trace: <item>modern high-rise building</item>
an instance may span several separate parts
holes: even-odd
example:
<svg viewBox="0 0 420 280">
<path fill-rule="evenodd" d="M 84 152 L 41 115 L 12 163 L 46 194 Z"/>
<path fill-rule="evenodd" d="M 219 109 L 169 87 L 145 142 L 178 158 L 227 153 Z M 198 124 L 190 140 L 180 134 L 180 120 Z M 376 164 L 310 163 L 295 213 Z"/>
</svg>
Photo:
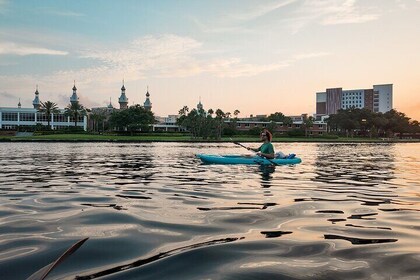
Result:
<svg viewBox="0 0 420 280">
<path fill-rule="evenodd" d="M 393 107 L 393 84 L 384 84 L 382 85 L 374 85 L 372 89 L 362 89 L 344 90 L 341 88 L 332 88 L 326 89 L 326 92 L 316 92 L 316 115 L 319 116 L 328 115 L 337 113 L 338 109 L 359 108 L 365 108 L 375 112 L 380 112 L 384 113 L 391 110 Z"/>
</svg>

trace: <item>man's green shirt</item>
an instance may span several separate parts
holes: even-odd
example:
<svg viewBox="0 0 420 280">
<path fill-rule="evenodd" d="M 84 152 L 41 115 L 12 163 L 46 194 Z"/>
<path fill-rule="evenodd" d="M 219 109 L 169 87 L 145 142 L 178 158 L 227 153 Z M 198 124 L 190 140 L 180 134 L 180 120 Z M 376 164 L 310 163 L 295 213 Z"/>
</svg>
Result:
<svg viewBox="0 0 420 280">
<path fill-rule="evenodd" d="M 274 154 L 275 152 L 274 153 L 274 148 L 271 142 L 267 142 L 269 143 L 263 143 L 258 149 L 261 153 L 268 154 Z"/>
</svg>

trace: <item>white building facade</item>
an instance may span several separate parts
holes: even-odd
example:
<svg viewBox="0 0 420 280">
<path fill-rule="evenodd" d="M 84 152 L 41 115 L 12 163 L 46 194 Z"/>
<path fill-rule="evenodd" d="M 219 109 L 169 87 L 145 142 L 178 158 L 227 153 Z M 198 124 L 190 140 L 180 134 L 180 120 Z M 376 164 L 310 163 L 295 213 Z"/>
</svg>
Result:
<svg viewBox="0 0 420 280">
<path fill-rule="evenodd" d="M 0 129 L 7 130 L 25 130 L 26 127 L 29 130 L 39 124 L 46 126 L 48 125 L 48 119 L 46 115 L 33 108 L 16 108 L 0 107 Z M 61 109 L 59 113 L 55 114 L 51 114 L 50 119 L 50 125 L 51 129 L 62 129 L 74 126 L 76 121 L 71 117 L 65 116 L 64 109 Z M 80 116 L 77 120 L 77 127 L 82 127 L 86 132 L 87 128 L 87 116 Z"/>
<path fill-rule="evenodd" d="M 26 130 L 30 131 L 33 130 L 35 126 L 40 125 L 47 126 L 49 124 L 51 129 L 62 129 L 76 126 L 81 128 L 86 131 L 87 129 L 87 116 L 79 116 L 75 122 L 74 118 L 65 115 L 65 110 L 63 109 L 58 110 L 58 113 L 52 113 L 49 117 L 44 113 L 39 111 L 41 104 L 39 96 L 38 87 L 35 92 L 35 98 L 33 102 L 33 108 L 21 108 L 20 100 L 18 106 L 19 107 L 0 107 L 0 129 L 5 130 Z M 75 86 L 73 88 L 73 94 L 69 101 L 73 102 L 78 99 Z"/>
</svg>

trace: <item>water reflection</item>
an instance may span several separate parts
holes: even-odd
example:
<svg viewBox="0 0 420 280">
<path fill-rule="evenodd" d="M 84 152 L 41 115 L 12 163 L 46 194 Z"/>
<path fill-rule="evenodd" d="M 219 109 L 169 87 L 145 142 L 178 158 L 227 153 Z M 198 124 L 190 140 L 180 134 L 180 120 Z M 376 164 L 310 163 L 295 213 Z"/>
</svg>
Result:
<svg viewBox="0 0 420 280">
<path fill-rule="evenodd" d="M 67 262 L 53 274 L 51 278 L 72 279 L 77 275 L 81 277 L 105 277 L 109 279 L 186 279 L 217 278 L 223 275 L 230 279 L 257 278 L 267 276 L 273 279 L 282 278 L 361 279 L 376 275 L 380 278 L 416 277 L 420 272 L 418 257 L 420 250 L 418 243 L 420 200 L 418 181 L 420 155 L 417 146 L 356 144 L 282 144 L 282 148 L 295 152 L 304 159 L 301 164 L 294 166 L 243 166 L 203 165 L 193 155 L 198 153 L 234 154 L 237 147 L 230 144 L 194 143 L 99 144 L 10 143 L 0 146 L 0 272 L 2 279 L 23 279 L 56 258 L 55 254 L 75 239 L 90 237 L 89 241 Z M 397 261 L 399 266 L 388 266 Z"/>
<path fill-rule="evenodd" d="M 395 167 L 394 160 L 394 144 L 375 145 L 375 146 L 360 144 L 317 144 L 318 149 L 315 163 L 317 176 L 312 180 L 335 185 L 342 184 L 347 185 L 351 184 L 355 186 L 374 186 L 394 178 L 393 173 Z"/>
<path fill-rule="evenodd" d="M 276 170 L 276 166 L 272 165 L 260 165 L 259 168 L 259 172 L 261 176 L 261 184 L 262 188 L 270 188 L 271 186 L 271 182 L 273 179 L 273 174 Z"/>
<path fill-rule="evenodd" d="M 340 239 L 348 241 L 355 245 L 359 245 L 372 244 L 383 243 L 396 242 L 399 240 L 395 239 L 374 239 L 370 238 L 370 239 L 357 238 L 353 237 L 349 237 L 337 235 L 326 234 L 324 237 L 326 239 Z"/>
</svg>

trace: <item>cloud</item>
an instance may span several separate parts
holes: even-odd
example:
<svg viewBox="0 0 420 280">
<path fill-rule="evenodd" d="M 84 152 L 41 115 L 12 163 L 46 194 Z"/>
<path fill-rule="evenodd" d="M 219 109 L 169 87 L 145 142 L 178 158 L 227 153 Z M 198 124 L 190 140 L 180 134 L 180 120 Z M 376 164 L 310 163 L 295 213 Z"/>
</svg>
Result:
<svg viewBox="0 0 420 280">
<path fill-rule="evenodd" d="M 93 50 L 86 50 L 81 53 L 82 57 L 95 59 L 104 63 L 104 72 L 110 72 L 131 73 L 132 76 L 139 78 L 148 76 L 159 77 L 184 77 L 196 75 L 203 73 L 209 73 L 221 77 L 236 77 L 257 75 L 264 72 L 276 70 L 285 67 L 285 63 L 277 63 L 265 65 L 256 65 L 244 63 L 238 58 L 212 58 L 204 57 L 203 44 L 191 38 L 172 35 L 162 35 L 160 36 L 147 36 L 134 40 L 126 48 L 121 48 L 102 50 L 97 49 Z"/>
<path fill-rule="evenodd" d="M 43 13 L 51 15 L 61 16 L 66 17 L 80 17 L 85 16 L 84 14 L 76 12 L 70 11 L 66 11 L 56 10 L 50 7 L 40 7 L 37 9 L 38 13 Z"/>
<path fill-rule="evenodd" d="M 283 62 L 268 64 L 259 65 L 243 63 L 240 58 L 233 58 L 229 59 L 221 59 L 213 61 L 201 70 L 204 72 L 212 73 L 213 75 L 224 78 L 231 78 L 242 77 L 255 76 L 265 72 L 275 71 L 289 66 L 288 63 Z"/>
<path fill-rule="evenodd" d="M 86 108 L 104 107 L 106 103 L 102 104 L 97 102 L 90 99 L 86 93 L 78 93 L 79 100 L 80 104 L 81 104 Z M 56 96 L 54 100 L 59 104 L 63 104 L 63 108 L 70 104 L 70 94 L 61 94 L 57 96 Z M 45 98 L 45 96 L 40 96 L 41 98 Z"/>
<path fill-rule="evenodd" d="M 49 49 L 41 47 L 32 46 L 14 43 L 15 42 L 0 42 L 0 55 L 3 54 L 10 54 L 22 56 L 31 55 L 66 55 L 69 53 L 68 52 Z"/>
<path fill-rule="evenodd" d="M 39 90 L 41 100 L 52 100 L 62 107 L 66 106 L 72 93 L 73 80 L 76 80 L 76 87 L 82 104 L 88 107 L 106 106 L 108 102 L 103 104 L 101 100 L 108 100 L 110 96 L 119 96 L 120 82 L 122 78 L 134 84 L 138 81 L 156 78 L 169 78 L 190 77 L 200 75 L 210 75 L 222 78 L 234 78 L 255 76 L 267 72 L 277 71 L 289 66 L 289 62 L 273 61 L 267 64 L 259 63 L 250 63 L 238 57 L 228 57 L 222 52 L 212 52 L 205 49 L 203 43 L 189 37 L 184 37 L 170 34 L 157 36 L 146 36 L 133 40 L 127 44 L 86 49 L 79 53 L 79 59 L 89 60 L 90 66 L 81 69 L 77 69 L 57 71 L 48 75 L 35 73 L 30 75 L 0 75 L 0 84 L 8 84 L 3 90 L 9 92 L 24 92 L 23 95 L 32 97 L 36 85 L 40 85 Z"/>
<path fill-rule="evenodd" d="M 269 26 L 285 27 L 290 30 L 293 35 L 307 26 L 315 24 L 328 26 L 331 25 L 363 23 L 379 19 L 381 15 L 380 9 L 368 7 L 369 2 L 365 1 L 358 2 L 357 0 L 303 0 L 299 1 L 295 0 L 285 0 L 261 4 L 251 9 L 227 13 L 222 17 L 207 23 L 198 18 L 192 18 L 192 20 L 202 32 L 209 33 L 261 33 L 255 29 L 255 25 L 250 25 L 249 22 L 257 19 L 264 18 L 258 24 Z M 276 17 L 268 17 L 270 13 L 275 13 Z"/>
<path fill-rule="evenodd" d="M 316 16 L 322 18 L 321 23 L 324 25 L 347 24 L 350 23 L 362 23 L 378 19 L 379 15 L 376 10 L 376 13 L 371 13 L 367 7 L 359 7 L 356 0 L 333 1 L 329 0 L 322 1 L 313 1 L 307 2 L 307 7 L 313 10 Z"/>
<path fill-rule="evenodd" d="M 14 99 L 17 98 L 13 95 L 7 92 L 0 92 L 0 96 L 7 99 Z"/>
<path fill-rule="evenodd" d="M 258 18 L 267 14 L 296 2 L 296 0 L 287 0 L 283 1 L 277 1 L 272 3 L 262 4 L 247 11 L 237 13 L 233 13 L 229 15 L 228 16 L 235 19 L 246 21 L 252 20 Z"/>
<path fill-rule="evenodd" d="M 252 33 L 257 32 L 251 28 L 242 26 L 242 23 L 257 19 L 266 15 L 289 5 L 298 1 L 296 0 L 283 0 L 269 3 L 266 3 L 255 6 L 253 6 L 249 9 L 240 11 L 235 10 L 235 12 L 227 13 L 223 15 L 223 17 L 217 19 L 217 20 L 206 23 L 202 22 L 201 20 L 196 18 L 192 18 L 192 21 L 199 27 L 202 32 L 207 33 Z"/>
<path fill-rule="evenodd" d="M 211 24 L 206 24 L 197 18 L 191 18 L 191 19 L 203 33 L 234 33 L 238 34 L 239 33 L 249 33 L 254 32 L 253 30 L 240 26 L 235 26 L 230 23 L 222 22 L 221 26 L 215 26 L 214 22 L 209 23 Z"/>
<path fill-rule="evenodd" d="M 108 64 L 115 65 L 125 66 L 129 65 L 132 66 L 138 65 L 139 62 L 148 67 L 152 67 L 163 59 L 171 59 L 171 57 L 179 57 L 192 52 L 201 46 L 202 44 L 193 39 L 186 37 L 182 37 L 174 35 L 169 35 L 153 36 L 149 35 L 132 41 L 126 48 L 122 48 L 105 50 L 86 50 L 81 52 L 81 56 L 87 58 L 92 58 L 100 60 Z"/>
<path fill-rule="evenodd" d="M 8 7 L 9 1 L 7 0 L 0 0 L 0 14 L 6 14 L 4 13 L 8 12 Z"/>
<path fill-rule="evenodd" d="M 374 9 L 367 6 L 369 2 L 364 1 L 362 6 L 355 0 L 322 0 L 314 1 L 306 0 L 296 7 L 295 11 L 289 12 L 290 16 L 286 18 L 282 18 L 281 21 L 293 34 L 298 32 L 307 26 L 315 24 L 319 24 L 327 26 L 331 25 L 363 23 L 379 19 L 381 15 L 381 12 L 378 8 Z"/>
<path fill-rule="evenodd" d="M 295 59 L 298 60 L 306 59 L 311 58 L 320 57 L 330 55 L 330 53 L 326 52 L 316 52 L 314 53 L 308 53 L 295 55 Z"/>
</svg>

